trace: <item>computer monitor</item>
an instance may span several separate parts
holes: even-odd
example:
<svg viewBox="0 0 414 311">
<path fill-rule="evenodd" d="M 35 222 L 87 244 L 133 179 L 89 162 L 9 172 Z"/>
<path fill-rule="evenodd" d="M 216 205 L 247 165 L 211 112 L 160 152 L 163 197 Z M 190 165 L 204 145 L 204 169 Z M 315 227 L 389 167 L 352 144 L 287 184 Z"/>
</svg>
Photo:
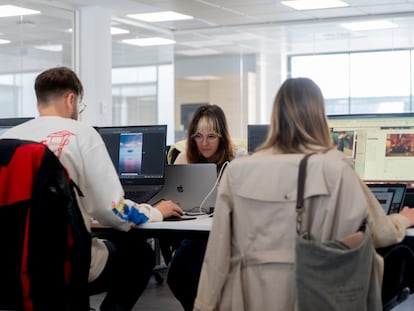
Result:
<svg viewBox="0 0 414 311">
<path fill-rule="evenodd" d="M 122 184 L 125 185 L 162 185 L 164 181 L 166 141 L 167 125 L 143 125 L 141 126 L 124 126 L 102 127 L 96 127 L 96 129 L 101 136 L 105 144 Z"/>
<path fill-rule="evenodd" d="M 15 118 L 4 118 L 0 119 L 0 136 L 6 131 L 11 128 L 15 126 L 23 123 L 32 119 L 34 118 L 32 117 L 17 117 Z"/>
<path fill-rule="evenodd" d="M 353 158 L 355 153 L 355 148 L 356 144 L 354 131 L 335 131 L 331 128 L 331 133 L 333 141 L 337 146 L 335 147 L 341 151 L 347 156 Z M 248 153 L 250 154 L 254 152 L 256 148 L 264 142 L 267 137 L 269 125 L 265 124 L 257 124 L 253 125 L 248 125 L 247 131 L 248 143 Z"/>
<path fill-rule="evenodd" d="M 247 127 L 247 133 L 248 153 L 250 154 L 254 152 L 256 148 L 264 142 L 267 136 L 269 125 L 263 124 L 249 124 Z"/>
<path fill-rule="evenodd" d="M 355 170 L 362 180 L 373 182 L 375 181 L 382 182 L 396 182 L 405 183 L 414 181 L 414 113 L 404 113 L 402 114 L 338 115 L 328 116 L 328 124 L 332 131 L 350 133 L 354 133 L 354 141 L 356 145 L 355 152 Z"/>
<path fill-rule="evenodd" d="M 406 113 L 402 114 L 381 114 L 359 115 L 355 114 L 345 115 L 327 115 L 328 125 L 331 131 L 333 142 L 337 144 L 337 149 L 343 150 L 345 156 L 352 161 L 356 172 L 361 179 L 372 182 L 388 182 L 411 183 L 414 181 L 414 113 Z M 266 125 L 248 125 L 248 149 L 249 153 L 255 152 L 254 150 L 265 138 Z M 339 139 L 343 134 L 347 139 L 342 141 L 343 145 L 341 145 Z"/>
</svg>

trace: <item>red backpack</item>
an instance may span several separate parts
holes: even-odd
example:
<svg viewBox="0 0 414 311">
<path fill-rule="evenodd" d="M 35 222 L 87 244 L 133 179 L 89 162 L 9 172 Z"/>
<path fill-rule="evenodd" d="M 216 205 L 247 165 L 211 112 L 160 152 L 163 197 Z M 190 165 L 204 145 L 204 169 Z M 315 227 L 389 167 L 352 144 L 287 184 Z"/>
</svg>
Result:
<svg viewBox="0 0 414 311">
<path fill-rule="evenodd" d="M 32 310 L 36 311 L 63 310 L 89 311 L 88 278 L 90 259 L 91 241 L 78 206 L 75 193 L 78 189 L 70 179 L 57 157 L 42 143 L 12 139 L 0 139 L 0 146 L 0 310 Z"/>
</svg>

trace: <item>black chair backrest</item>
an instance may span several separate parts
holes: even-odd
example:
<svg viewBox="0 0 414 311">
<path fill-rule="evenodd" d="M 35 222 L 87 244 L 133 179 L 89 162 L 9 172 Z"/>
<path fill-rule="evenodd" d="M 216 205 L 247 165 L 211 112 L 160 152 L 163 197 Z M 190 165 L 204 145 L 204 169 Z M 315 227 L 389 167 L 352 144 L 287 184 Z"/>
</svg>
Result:
<svg viewBox="0 0 414 311">
<path fill-rule="evenodd" d="M 87 287 L 90 259 L 90 235 L 86 229 L 76 199 L 74 186 L 57 157 L 44 145 L 39 143 L 12 139 L 0 139 L 0 245 L 2 252 L 0 259 L 0 310 L 89 310 L 89 297 Z"/>
</svg>

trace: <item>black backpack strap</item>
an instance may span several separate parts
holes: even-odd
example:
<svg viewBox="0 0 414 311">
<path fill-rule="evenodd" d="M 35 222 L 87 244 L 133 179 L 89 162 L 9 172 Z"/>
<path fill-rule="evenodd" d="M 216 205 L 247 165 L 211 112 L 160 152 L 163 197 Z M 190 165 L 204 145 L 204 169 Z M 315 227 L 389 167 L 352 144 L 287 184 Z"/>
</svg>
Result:
<svg viewBox="0 0 414 311">
<path fill-rule="evenodd" d="M 309 153 L 304 156 L 300 162 L 299 167 L 298 178 L 297 193 L 296 210 L 297 214 L 296 225 L 297 234 L 300 235 L 302 232 L 303 219 L 304 207 L 304 195 L 305 185 L 307 170 L 307 165 L 309 157 L 317 153 Z"/>
<path fill-rule="evenodd" d="M 69 183 L 71 188 L 74 189 L 79 197 L 84 197 L 84 196 L 81 190 L 77 184 L 71 179 L 70 179 Z"/>
<path fill-rule="evenodd" d="M 71 292 L 70 307 L 70 311 L 89 311 L 89 301 L 88 280 L 91 257 L 91 234 L 86 228 L 76 197 L 76 194 L 83 198 L 83 194 L 78 185 L 71 179 L 69 183 L 71 195 L 71 201 L 67 209 L 69 218 L 69 222 L 73 246 L 69 255 L 71 263 L 71 273 L 70 294 Z"/>
</svg>

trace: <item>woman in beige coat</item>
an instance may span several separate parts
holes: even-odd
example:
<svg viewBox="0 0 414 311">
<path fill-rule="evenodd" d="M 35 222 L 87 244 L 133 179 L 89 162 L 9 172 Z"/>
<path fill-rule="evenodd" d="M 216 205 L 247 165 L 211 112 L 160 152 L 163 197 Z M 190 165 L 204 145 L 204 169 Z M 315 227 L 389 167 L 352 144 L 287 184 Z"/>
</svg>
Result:
<svg viewBox="0 0 414 311">
<path fill-rule="evenodd" d="M 221 311 L 279 310 L 287 311 L 295 309 L 296 295 L 294 271 L 296 224 L 296 200 L 298 164 L 305 153 L 320 152 L 309 159 L 305 196 L 308 205 L 318 208 L 309 208 L 305 222 L 312 237 L 319 240 L 339 239 L 356 231 L 367 216 L 376 248 L 399 242 L 404 238 L 406 226 L 414 224 L 414 212 L 406 207 L 399 215 L 387 216 L 377 201 L 356 174 L 341 152 L 333 149 L 324 109 L 324 100 L 320 89 L 312 80 L 305 78 L 287 79 L 281 87 L 275 99 L 268 138 L 254 155 L 232 161 L 224 173 L 219 187 L 214 218 L 201 273 L 194 310 L 210 311 L 217 308 Z"/>
</svg>

